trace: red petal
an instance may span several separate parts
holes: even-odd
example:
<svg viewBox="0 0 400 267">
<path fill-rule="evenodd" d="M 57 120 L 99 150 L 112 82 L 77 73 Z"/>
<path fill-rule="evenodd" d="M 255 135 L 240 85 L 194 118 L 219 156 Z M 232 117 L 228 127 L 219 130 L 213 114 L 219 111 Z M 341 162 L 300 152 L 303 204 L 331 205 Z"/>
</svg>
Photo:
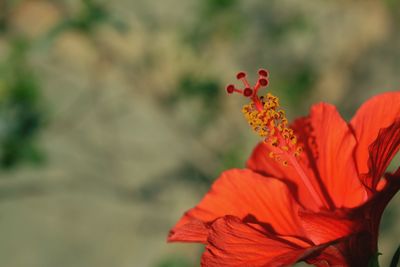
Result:
<svg viewBox="0 0 400 267">
<path fill-rule="evenodd" d="M 366 200 L 366 191 L 358 178 L 358 174 L 353 157 L 354 150 L 356 145 L 355 139 L 346 122 L 341 117 L 333 105 L 321 103 L 312 107 L 310 117 L 311 126 L 312 126 L 318 153 L 316 161 L 320 176 L 323 184 L 331 199 L 336 207 L 355 207 L 362 203 Z"/>
<path fill-rule="evenodd" d="M 302 223 L 307 233 L 308 238 L 313 241 L 314 244 L 318 245 L 331 242 L 349 236 L 353 235 L 361 231 L 362 227 L 361 223 L 364 221 L 351 219 L 346 217 L 345 213 L 341 213 L 338 211 L 336 212 L 324 212 L 318 213 L 304 212 L 300 212 L 300 216 L 302 219 Z"/>
<path fill-rule="evenodd" d="M 384 129 L 380 129 L 377 139 L 370 145 L 369 150 L 369 159 L 368 163 L 369 167 L 369 171 L 368 175 L 363 175 L 362 178 L 364 183 L 371 189 L 376 190 L 381 178 L 390 162 L 399 150 L 400 146 L 400 116 L 392 125 Z"/>
<path fill-rule="evenodd" d="M 380 129 L 389 127 L 396 119 L 400 117 L 400 91 L 394 92 L 386 93 L 373 97 L 361 106 L 353 118 L 350 123 L 354 131 L 358 143 L 355 154 L 357 164 L 359 173 L 364 174 L 369 172 L 368 160 L 369 156 L 368 149 L 370 145 L 376 140 Z"/>
<path fill-rule="evenodd" d="M 276 177 L 287 181 L 292 193 L 298 201 L 309 209 L 314 210 L 318 210 L 319 207 L 317 205 L 313 200 L 308 190 L 304 185 L 301 179 L 295 170 L 295 169 L 289 166 L 285 166 L 281 163 L 273 159 L 268 156 L 270 151 L 269 147 L 263 142 L 256 146 L 247 162 L 247 167 L 255 171 L 264 175 L 269 176 Z M 309 177 L 313 178 L 314 184 L 317 188 L 318 186 L 314 176 L 313 172 L 303 161 L 299 162 Z"/>
<path fill-rule="evenodd" d="M 189 242 L 206 243 L 208 235 L 208 226 L 203 222 L 199 220 L 193 219 L 175 229 L 172 229 L 169 234 L 168 238 L 168 242 Z"/>
<path fill-rule="evenodd" d="M 226 216 L 215 221 L 212 225 L 210 235 L 208 239 L 208 244 L 202 258 L 202 266 L 250 266 L 255 267 L 260 266 L 286 266 L 291 265 L 298 261 L 307 251 L 307 249 L 296 244 L 269 236 L 251 227 L 250 225 L 242 223 L 239 218 L 231 216 Z M 298 243 L 303 243 L 300 239 Z"/>
<path fill-rule="evenodd" d="M 366 200 L 366 193 L 362 184 L 359 180 L 353 157 L 354 150 L 356 145 L 355 139 L 351 131 L 334 106 L 326 104 L 319 104 L 312 107 L 310 116 L 296 121 L 292 126 L 296 133 L 305 150 L 300 161 L 303 168 L 311 182 L 325 204 L 327 208 L 344 207 L 355 207 L 362 203 Z M 267 145 L 261 143 L 255 149 L 247 164 L 249 168 L 261 173 L 268 174 L 275 177 L 289 180 L 296 185 L 300 202 L 309 209 L 316 210 L 316 205 L 310 196 L 309 191 L 304 185 L 299 176 L 293 168 L 285 166 L 267 157 L 269 152 Z"/>
<path fill-rule="evenodd" d="M 191 229 L 183 226 L 194 219 L 209 223 L 220 217 L 227 215 L 233 215 L 251 222 L 258 222 L 268 228 L 271 228 L 278 233 L 286 235 L 302 235 L 303 233 L 298 216 L 297 217 L 298 206 L 294 201 L 285 183 L 273 178 L 264 177 L 250 170 L 244 170 L 234 169 L 224 172 L 221 176 L 213 185 L 211 189 L 199 204 L 194 208 L 188 211 L 175 226 L 172 232 L 181 236 L 180 231 L 187 231 Z"/>
<path fill-rule="evenodd" d="M 326 248 L 316 257 L 307 261 L 307 263 L 313 264 L 317 267 L 348 267 L 349 265 L 346 259 L 342 253 L 336 246 L 332 245 Z"/>
</svg>

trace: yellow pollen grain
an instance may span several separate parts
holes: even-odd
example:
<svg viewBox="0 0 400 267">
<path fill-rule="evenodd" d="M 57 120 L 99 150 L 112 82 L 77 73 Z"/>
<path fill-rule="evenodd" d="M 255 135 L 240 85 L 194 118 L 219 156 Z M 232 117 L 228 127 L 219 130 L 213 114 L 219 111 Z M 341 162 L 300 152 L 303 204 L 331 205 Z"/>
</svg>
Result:
<svg viewBox="0 0 400 267">
<path fill-rule="evenodd" d="M 279 99 L 271 94 L 269 92 L 267 95 L 263 96 L 258 99 L 262 105 L 262 110 L 258 110 L 254 102 L 244 105 L 242 111 L 249 124 L 258 135 L 263 138 L 265 142 L 285 152 L 290 153 L 297 157 L 301 154 L 302 150 L 301 147 L 297 146 L 297 139 L 292 129 L 288 125 L 288 121 L 285 114 L 285 111 L 280 108 Z M 277 159 L 277 155 L 271 152 L 268 156 Z M 282 162 L 284 166 L 286 162 Z"/>
</svg>

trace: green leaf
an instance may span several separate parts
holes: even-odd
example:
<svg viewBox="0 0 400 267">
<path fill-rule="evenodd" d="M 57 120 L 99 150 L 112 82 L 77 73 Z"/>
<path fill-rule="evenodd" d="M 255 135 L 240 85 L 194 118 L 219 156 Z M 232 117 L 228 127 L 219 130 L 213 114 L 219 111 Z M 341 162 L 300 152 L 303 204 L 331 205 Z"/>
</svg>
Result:
<svg viewBox="0 0 400 267">
<path fill-rule="evenodd" d="M 379 253 L 377 253 L 371 258 L 369 262 L 368 267 L 379 267 L 379 263 L 378 258 L 381 254 L 382 256 L 382 254 L 378 252 Z"/>
<path fill-rule="evenodd" d="M 400 259 L 400 246 L 399 246 L 396 251 L 394 255 L 393 256 L 390 266 L 391 267 L 397 267 Z"/>
</svg>

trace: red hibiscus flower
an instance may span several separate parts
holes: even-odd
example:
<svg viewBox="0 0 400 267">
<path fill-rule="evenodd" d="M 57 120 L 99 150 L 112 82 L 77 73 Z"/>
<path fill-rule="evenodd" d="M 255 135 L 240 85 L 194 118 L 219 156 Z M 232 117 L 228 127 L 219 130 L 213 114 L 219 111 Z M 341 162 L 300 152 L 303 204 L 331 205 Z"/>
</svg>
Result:
<svg viewBox="0 0 400 267">
<path fill-rule="evenodd" d="M 242 109 L 252 128 L 264 139 L 256 148 L 247 163 L 247 169 L 234 169 L 226 171 L 216 180 L 211 189 L 197 206 L 186 212 L 170 232 L 168 242 L 200 242 L 207 246 L 202 258 L 202 266 L 289 266 L 299 261 L 303 261 L 319 266 L 355 266 L 365 267 L 377 253 L 377 241 L 379 224 L 384 208 L 400 187 L 400 168 L 393 174 L 385 173 L 386 169 L 400 147 L 400 91 L 387 93 L 374 97 L 362 105 L 350 122 L 344 121 L 334 106 L 324 103 L 313 105 L 309 116 L 297 119 L 289 126 L 277 98 L 269 94 L 259 98 L 257 91 L 268 84 L 268 71 L 260 70 L 256 86 L 250 87 L 243 72 L 236 77 L 244 82 L 245 89 L 238 89 L 232 85 L 227 86 L 228 93 L 238 92 L 251 99 L 251 103 Z"/>
</svg>

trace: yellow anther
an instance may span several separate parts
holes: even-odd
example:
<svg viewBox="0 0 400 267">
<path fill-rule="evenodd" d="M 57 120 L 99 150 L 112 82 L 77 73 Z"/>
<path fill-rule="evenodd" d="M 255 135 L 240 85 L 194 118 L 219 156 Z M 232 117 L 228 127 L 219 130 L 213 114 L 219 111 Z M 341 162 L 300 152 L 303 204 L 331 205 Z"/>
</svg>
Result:
<svg viewBox="0 0 400 267">
<path fill-rule="evenodd" d="M 301 148 L 297 146 L 297 139 L 292 129 L 288 127 L 288 121 L 285 114 L 285 111 L 280 108 L 279 99 L 276 97 L 268 93 L 267 95 L 253 100 L 250 104 L 245 105 L 242 110 L 246 119 L 255 132 L 265 140 L 265 142 L 282 151 L 282 153 L 288 153 L 297 157 L 301 154 Z M 270 157 L 280 161 L 279 153 L 271 153 L 268 153 Z M 288 161 L 282 161 L 282 165 L 287 165 Z M 257 106 L 255 101 L 259 101 L 262 105 Z"/>
<path fill-rule="evenodd" d="M 293 135 L 290 140 L 293 145 L 296 145 L 297 143 L 297 137 Z"/>
<path fill-rule="evenodd" d="M 259 72 L 259 79 L 255 85 L 251 86 L 247 80 L 245 72 L 239 72 L 236 77 L 243 82 L 244 88 L 238 90 L 233 84 L 226 87 L 227 93 L 231 94 L 235 92 L 253 100 L 250 104 L 244 106 L 242 110 L 246 119 L 250 125 L 262 138 L 267 145 L 270 152 L 269 156 L 278 162 L 286 166 L 290 165 L 297 173 L 315 203 L 320 207 L 330 208 L 329 204 L 321 198 L 317 188 L 316 188 L 302 168 L 301 162 L 298 158 L 302 150 L 297 144 L 297 139 L 294 134 L 292 129 L 289 128 L 287 119 L 284 112 L 280 107 L 278 98 L 270 94 L 259 97 L 258 92 L 259 88 L 268 86 L 268 71 L 262 69 Z"/>
<path fill-rule="evenodd" d="M 278 146 L 279 145 L 278 138 L 274 136 L 273 135 L 270 139 L 270 141 L 271 145 L 276 146 Z"/>
<path fill-rule="evenodd" d="M 303 148 L 299 146 L 295 149 L 297 150 L 294 152 L 295 157 L 299 157 L 301 154 L 303 150 Z"/>
</svg>

